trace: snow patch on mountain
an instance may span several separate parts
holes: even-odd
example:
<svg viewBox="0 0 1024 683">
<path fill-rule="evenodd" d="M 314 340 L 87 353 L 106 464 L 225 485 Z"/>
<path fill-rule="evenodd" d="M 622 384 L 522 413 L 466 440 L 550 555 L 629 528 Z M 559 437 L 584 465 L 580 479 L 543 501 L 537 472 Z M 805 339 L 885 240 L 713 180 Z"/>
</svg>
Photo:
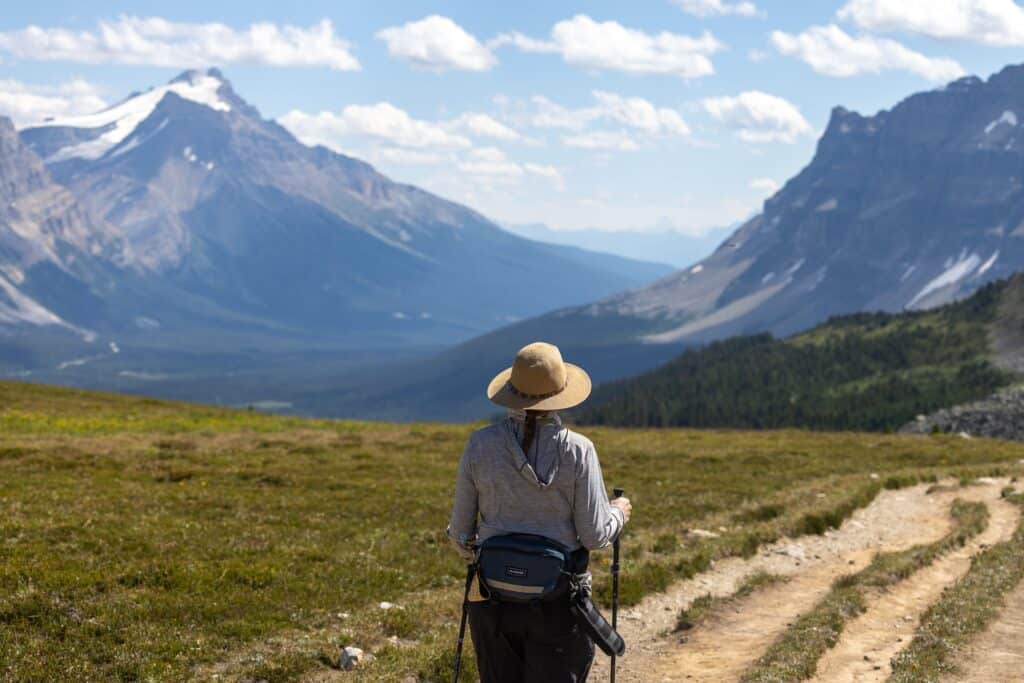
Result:
<svg viewBox="0 0 1024 683">
<path fill-rule="evenodd" d="M 150 89 L 94 114 L 64 117 L 47 120 L 35 127 L 66 127 L 97 130 L 98 136 L 87 141 L 61 148 L 47 159 L 47 164 L 73 158 L 93 160 L 101 158 L 110 150 L 132 135 L 138 125 L 148 117 L 169 92 L 218 111 L 230 111 L 231 107 L 218 93 L 224 81 L 209 75 L 193 73 L 187 78 L 178 79 L 166 85 Z"/>
<path fill-rule="evenodd" d="M 992 133 L 996 128 L 1002 124 L 1007 124 L 1014 127 L 1018 126 L 1018 119 L 1016 113 L 1006 109 L 999 118 L 987 124 L 984 130 L 985 134 L 988 135 Z"/>
<path fill-rule="evenodd" d="M 982 275 L 988 271 L 995 263 L 998 258 L 1000 252 L 997 249 L 990 258 L 978 269 L 977 274 L 978 276 Z"/>
<path fill-rule="evenodd" d="M 946 270 L 928 283 L 907 304 L 907 308 L 911 308 L 930 294 L 947 286 L 952 285 L 968 277 L 981 263 L 981 257 L 974 253 L 967 254 L 963 251 L 956 261 L 951 263 L 948 259 Z"/>
</svg>

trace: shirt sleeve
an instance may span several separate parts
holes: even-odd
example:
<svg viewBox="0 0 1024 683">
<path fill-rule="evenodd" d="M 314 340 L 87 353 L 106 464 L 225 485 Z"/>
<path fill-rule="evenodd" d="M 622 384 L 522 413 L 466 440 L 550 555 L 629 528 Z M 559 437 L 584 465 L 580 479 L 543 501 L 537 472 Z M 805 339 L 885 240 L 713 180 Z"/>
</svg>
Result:
<svg viewBox="0 0 1024 683">
<path fill-rule="evenodd" d="M 475 543 L 477 534 L 478 494 L 472 475 L 471 460 L 473 449 L 473 441 L 471 437 L 467 444 L 459 464 L 456 481 L 454 504 L 452 510 L 447 535 L 461 556 L 467 560 L 472 560 L 474 556 L 471 546 Z"/>
<path fill-rule="evenodd" d="M 576 477 L 574 503 L 574 522 L 581 544 L 591 550 L 606 547 L 618 536 L 624 524 L 623 512 L 610 504 L 596 451 L 591 444 L 587 449 Z"/>
</svg>

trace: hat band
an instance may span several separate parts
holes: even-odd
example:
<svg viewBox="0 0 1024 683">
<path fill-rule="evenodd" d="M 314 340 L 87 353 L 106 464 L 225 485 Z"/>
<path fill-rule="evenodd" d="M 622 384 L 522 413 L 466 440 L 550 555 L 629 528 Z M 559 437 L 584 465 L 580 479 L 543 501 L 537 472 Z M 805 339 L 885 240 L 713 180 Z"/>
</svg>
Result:
<svg viewBox="0 0 1024 683">
<path fill-rule="evenodd" d="M 568 387 L 568 376 L 560 389 L 550 392 L 539 394 L 531 394 L 520 391 L 513 385 L 511 381 L 507 381 L 506 385 L 512 393 L 521 398 L 535 400 L 541 400 L 553 397 L 563 392 Z"/>
</svg>

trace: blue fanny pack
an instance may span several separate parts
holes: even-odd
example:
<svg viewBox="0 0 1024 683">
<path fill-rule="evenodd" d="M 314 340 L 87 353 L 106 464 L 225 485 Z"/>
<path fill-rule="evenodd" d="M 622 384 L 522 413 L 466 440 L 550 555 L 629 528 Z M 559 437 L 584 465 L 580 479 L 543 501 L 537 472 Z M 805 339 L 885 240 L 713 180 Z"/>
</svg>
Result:
<svg viewBox="0 0 1024 683">
<path fill-rule="evenodd" d="M 588 586 L 579 580 L 589 564 L 589 552 L 584 548 L 574 551 L 546 537 L 526 534 L 510 534 L 488 538 L 479 545 L 475 567 L 481 592 L 487 598 L 500 602 L 527 603 L 543 603 L 565 598 L 569 610 L 576 622 L 601 650 L 610 655 L 621 656 L 625 650 L 625 643 L 601 614 L 590 598 Z"/>
<path fill-rule="evenodd" d="M 574 551 L 549 538 L 528 534 L 510 534 L 488 538 L 479 545 L 477 560 L 477 570 L 482 594 L 486 597 L 500 601 L 521 602 L 547 602 L 568 595 L 574 575 L 586 570 L 586 550 Z"/>
</svg>

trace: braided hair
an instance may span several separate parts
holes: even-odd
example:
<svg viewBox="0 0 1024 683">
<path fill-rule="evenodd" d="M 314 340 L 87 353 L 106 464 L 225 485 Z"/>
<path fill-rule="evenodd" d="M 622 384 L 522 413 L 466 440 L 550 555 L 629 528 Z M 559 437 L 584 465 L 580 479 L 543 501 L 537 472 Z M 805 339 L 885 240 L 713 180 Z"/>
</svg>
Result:
<svg viewBox="0 0 1024 683">
<path fill-rule="evenodd" d="M 524 454 L 529 458 L 529 452 L 535 438 L 540 411 L 529 410 L 525 411 L 524 430 L 521 446 Z"/>
</svg>

